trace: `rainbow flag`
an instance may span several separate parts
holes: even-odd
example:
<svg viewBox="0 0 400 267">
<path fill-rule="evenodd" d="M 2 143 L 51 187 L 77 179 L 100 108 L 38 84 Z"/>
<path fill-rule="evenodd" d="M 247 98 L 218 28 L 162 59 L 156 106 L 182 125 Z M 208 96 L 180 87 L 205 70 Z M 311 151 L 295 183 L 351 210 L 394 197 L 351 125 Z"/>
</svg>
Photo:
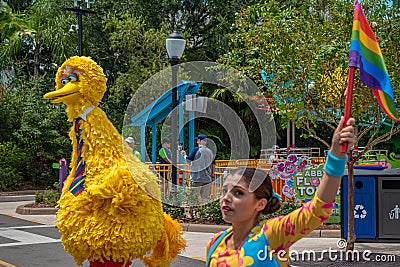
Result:
<svg viewBox="0 0 400 267">
<path fill-rule="evenodd" d="M 393 91 L 386 67 L 378 42 L 363 12 L 360 3 L 356 0 L 355 5 L 350 51 L 349 66 L 360 68 L 360 79 L 365 85 L 371 88 L 381 107 L 390 118 L 394 120 L 400 120 L 395 104 Z"/>
</svg>

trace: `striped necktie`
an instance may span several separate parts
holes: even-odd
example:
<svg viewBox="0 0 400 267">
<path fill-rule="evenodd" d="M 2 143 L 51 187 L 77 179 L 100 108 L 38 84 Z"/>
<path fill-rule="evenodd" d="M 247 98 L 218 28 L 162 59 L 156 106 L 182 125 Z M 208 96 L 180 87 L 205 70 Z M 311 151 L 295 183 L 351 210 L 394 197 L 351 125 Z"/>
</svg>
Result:
<svg viewBox="0 0 400 267">
<path fill-rule="evenodd" d="M 82 123 L 82 118 L 76 118 L 74 124 L 74 128 L 76 136 L 77 144 L 77 155 L 76 170 L 74 175 L 74 179 L 69 188 L 69 189 L 74 196 L 76 196 L 80 194 L 84 189 L 85 177 L 84 172 L 85 174 L 85 163 L 82 159 L 82 153 L 83 141 L 81 138 L 81 129 L 80 127 Z"/>
</svg>

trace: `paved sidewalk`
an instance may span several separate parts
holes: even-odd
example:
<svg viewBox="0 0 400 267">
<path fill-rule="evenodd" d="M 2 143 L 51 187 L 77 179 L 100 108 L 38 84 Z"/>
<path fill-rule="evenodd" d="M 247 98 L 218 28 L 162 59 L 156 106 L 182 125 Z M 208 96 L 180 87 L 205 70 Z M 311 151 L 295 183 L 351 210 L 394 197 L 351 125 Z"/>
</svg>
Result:
<svg viewBox="0 0 400 267">
<path fill-rule="evenodd" d="M 346 257 L 345 252 L 337 247 L 340 242 L 339 246 L 343 246 L 343 240 L 340 241 L 340 231 L 336 230 L 319 230 L 313 232 L 306 238 L 302 239 L 292 246 L 291 251 L 292 259 L 299 259 L 296 261 L 292 262 L 292 266 L 309 266 L 313 265 L 320 266 L 361 266 L 361 264 L 366 267 L 369 266 L 400 266 L 400 242 L 384 243 L 380 242 L 376 243 L 355 243 L 355 252 L 359 254 L 359 259 L 354 262 L 345 262 L 340 260 Z M 206 244 L 214 234 L 219 231 L 224 230 L 226 226 L 203 225 L 193 224 L 182 224 L 183 228 L 185 232 L 184 237 L 187 241 L 187 248 L 181 255 L 190 258 L 204 260 Z M 23 215 L 16 212 L 17 207 L 25 204 L 32 203 L 34 199 L 34 195 L 19 195 L 19 199 L 14 196 L 6 196 L 0 192 L 0 214 L 2 214 L 46 225 L 54 226 L 55 222 L 55 215 Z"/>
</svg>

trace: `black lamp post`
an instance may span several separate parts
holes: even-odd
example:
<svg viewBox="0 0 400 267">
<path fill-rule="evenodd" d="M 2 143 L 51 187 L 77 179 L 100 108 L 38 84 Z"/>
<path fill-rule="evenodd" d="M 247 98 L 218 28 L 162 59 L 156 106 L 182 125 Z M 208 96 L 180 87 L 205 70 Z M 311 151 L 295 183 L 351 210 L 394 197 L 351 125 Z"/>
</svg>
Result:
<svg viewBox="0 0 400 267">
<path fill-rule="evenodd" d="M 95 14 L 95 12 L 94 11 L 86 10 L 82 9 L 80 5 L 78 5 L 78 2 L 83 0 L 72 0 L 74 1 L 74 8 L 66 8 L 66 10 L 71 11 L 73 11 L 77 16 L 78 24 L 76 25 L 71 25 L 70 30 L 68 31 L 73 32 L 75 27 L 78 31 L 78 56 L 82 56 L 83 54 L 82 41 L 82 34 L 83 30 L 82 21 L 82 15 L 87 14 Z M 86 2 L 87 8 L 88 9 L 90 8 L 90 4 L 93 4 L 95 0 L 84 0 Z"/>
<path fill-rule="evenodd" d="M 172 160 L 171 179 L 173 184 L 177 185 L 177 130 L 177 114 L 175 109 L 178 105 L 177 84 L 177 68 L 173 65 L 179 64 L 184 51 L 186 42 L 184 38 L 178 31 L 175 31 L 171 34 L 170 34 L 166 40 L 166 48 L 169 60 L 172 67 L 172 103 L 171 126 L 171 148 Z"/>
</svg>

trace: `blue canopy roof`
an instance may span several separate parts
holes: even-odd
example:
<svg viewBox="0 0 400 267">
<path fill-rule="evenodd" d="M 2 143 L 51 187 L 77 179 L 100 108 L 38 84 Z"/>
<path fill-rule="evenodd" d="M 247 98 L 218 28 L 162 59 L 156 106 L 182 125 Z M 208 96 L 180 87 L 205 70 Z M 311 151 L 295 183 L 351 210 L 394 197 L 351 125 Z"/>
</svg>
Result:
<svg viewBox="0 0 400 267">
<path fill-rule="evenodd" d="M 143 162 L 145 159 L 145 126 L 152 126 L 152 162 L 155 163 L 157 155 L 157 129 L 156 125 L 167 117 L 172 110 L 172 87 L 170 89 L 142 110 L 131 119 L 131 126 L 141 126 L 140 145 L 140 151 Z M 180 127 L 183 126 L 183 109 L 181 104 L 184 100 L 186 95 L 196 94 L 202 84 L 201 82 L 194 82 L 181 80 L 176 87 L 178 96 L 178 105 L 180 110 L 179 115 L 179 121 Z M 194 137 L 194 122 L 192 119 L 189 123 L 189 149 L 191 150 L 194 145 L 193 141 Z M 183 133 L 181 133 L 179 137 L 179 143 L 183 145 Z"/>
<path fill-rule="evenodd" d="M 131 119 L 131 126 L 141 126 L 145 124 L 147 126 L 151 126 L 156 124 L 165 119 L 172 110 L 172 88 L 171 88 L 157 99 L 150 104 Z M 196 94 L 202 83 L 198 82 L 185 81 L 183 80 L 178 83 L 177 87 L 178 99 L 178 105 L 185 99 L 185 95 Z"/>
</svg>

